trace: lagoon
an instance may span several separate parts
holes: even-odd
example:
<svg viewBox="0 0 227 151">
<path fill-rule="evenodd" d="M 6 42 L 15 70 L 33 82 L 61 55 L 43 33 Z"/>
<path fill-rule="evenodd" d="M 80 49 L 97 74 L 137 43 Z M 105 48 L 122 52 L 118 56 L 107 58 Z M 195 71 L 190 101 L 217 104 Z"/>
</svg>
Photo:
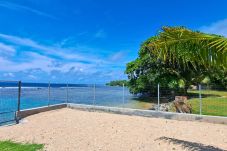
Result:
<svg viewBox="0 0 227 151">
<path fill-rule="evenodd" d="M 68 84 L 70 85 L 62 84 L 52 84 L 48 87 L 49 84 L 34 83 L 22 83 L 21 91 L 20 104 L 20 110 L 26 109 L 56 104 L 65 103 L 70 103 L 83 104 L 104 106 L 121 107 L 126 107 L 144 109 L 148 109 L 151 107 L 151 103 L 143 102 L 138 101 L 136 95 L 131 94 L 127 88 L 120 87 L 116 86 L 109 86 L 98 84 L 100 85 L 84 84 Z M 18 108 L 18 89 L 17 84 L 7 84 L 5 83 L 0 86 L 0 123 L 4 121 L 14 119 L 15 112 Z M 10 113 L 1 114 L 4 112 L 8 112 Z"/>
</svg>

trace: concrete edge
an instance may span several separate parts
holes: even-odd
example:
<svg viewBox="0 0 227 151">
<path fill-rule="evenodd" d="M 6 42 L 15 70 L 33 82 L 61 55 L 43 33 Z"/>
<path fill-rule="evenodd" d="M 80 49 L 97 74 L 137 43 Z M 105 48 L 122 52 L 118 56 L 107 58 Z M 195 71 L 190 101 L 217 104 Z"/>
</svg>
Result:
<svg viewBox="0 0 227 151">
<path fill-rule="evenodd" d="M 159 118 L 176 120 L 183 121 L 195 121 L 211 123 L 222 124 L 227 124 L 227 117 L 213 116 L 201 115 L 191 114 L 179 113 L 165 112 L 161 112 L 150 110 L 133 109 L 129 108 L 110 107 L 104 106 L 98 106 L 88 105 L 78 104 L 68 103 L 67 106 L 68 108 L 86 111 L 94 111 L 109 112 L 119 114 L 128 115 L 132 115 L 148 117 Z"/>
<path fill-rule="evenodd" d="M 63 103 L 64 104 L 58 104 L 54 105 L 46 106 L 41 107 L 33 108 L 22 110 L 16 113 L 17 115 L 17 119 L 19 120 L 26 117 L 34 114 L 38 114 L 39 113 L 53 110 L 65 108 L 67 107 L 67 104 Z"/>
<path fill-rule="evenodd" d="M 124 108 L 116 107 L 98 106 L 81 104 L 67 103 L 69 104 L 64 103 L 63 104 L 59 104 L 41 107 L 34 108 L 23 110 L 20 111 L 16 113 L 17 115 L 17 119 L 19 120 L 28 116 L 36 114 L 43 112 L 59 109 L 65 108 L 67 107 L 68 108 L 86 111 L 97 112 L 106 112 L 118 114 L 139 116 L 157 118 L 169 119 L 181 121 L 195 121 L 211 123 L 222 124 L 227 124 L 227 117 L 215 116 L 200 115 L 192 114 L 179 113 L 165 112 L 160 112 L 152 110 L 144 110 L 138 109 Z"/>
</svg>

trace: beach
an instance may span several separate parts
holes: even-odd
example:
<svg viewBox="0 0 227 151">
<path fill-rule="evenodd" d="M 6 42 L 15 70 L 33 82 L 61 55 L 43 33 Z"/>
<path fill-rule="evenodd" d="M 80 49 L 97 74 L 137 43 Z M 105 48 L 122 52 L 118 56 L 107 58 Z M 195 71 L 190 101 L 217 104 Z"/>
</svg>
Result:
<svg viewBox="0 0 227 151">
<path fill-rule="evenodd" d="M 144 151 L 159 150 L 163 151 L 176 150 L 213 150 L 218 151 L 227 149 L 227 125 L 198 122 L 179 121 L 155 118 L 151 118 L 135 116 L 122 115 L 99 112 L 88 112 L 65 108 L 66 109 L 55 110 L 41 113 L 30 116 L 22 120 L 20 124 L 9 126 L 0 127 L 0 139 L 3 140 L 9 140 L 8 139 L 19 142 L 26 142 L 44 144 L 47 151 L 73 151 L 77 150 L 84 151 L 92 151 L 96 150 L 107 151 L 124 151 L 128 150 L 135 151 Z"/>
</svg>

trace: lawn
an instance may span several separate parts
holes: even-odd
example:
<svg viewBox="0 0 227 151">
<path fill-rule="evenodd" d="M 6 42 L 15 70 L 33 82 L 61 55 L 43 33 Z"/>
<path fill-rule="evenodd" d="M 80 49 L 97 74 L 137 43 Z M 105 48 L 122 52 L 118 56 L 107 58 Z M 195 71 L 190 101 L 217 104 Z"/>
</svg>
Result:
<svg viewBox="0 0 227 151">
<path fill-rule="evenodd" d="M 0 141 L 0 151 L 40 151 L 42 150 L 44 146 L 41 144 L 30 144 L 26 143 L 26 144 L 11 142 L 13 141 Z"/>
<path fill-rule="evenodd" d="M 225 116 L 227 116 L 227 92 L 223 91 L 222 91 L 205 90 L 201 91 L 202 97 L 202 114 L 205 115 Z M 200 104 L 200 100 L 198 99 L 199 93 L 199 91 L 195 91 L 197 90 L 193 91 L 189 91 L 190 95 L 191 95 L 196 98 L 190 98 L 189 100 L 192 106 L 192 112 L 195 114 L 199 114 L 200 107 L 199 109 Z"/>
</svg>

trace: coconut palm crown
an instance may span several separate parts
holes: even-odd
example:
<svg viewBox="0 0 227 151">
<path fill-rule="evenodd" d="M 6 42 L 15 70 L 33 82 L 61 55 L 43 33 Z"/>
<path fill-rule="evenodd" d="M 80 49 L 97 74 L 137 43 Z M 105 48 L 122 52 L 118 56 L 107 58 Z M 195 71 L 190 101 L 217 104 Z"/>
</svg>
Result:
<svg viewBox="0 0 227 151">
<path fill-rule="evenodd" d="M 192 68 L 190 67 L 196 68 L 200 66 L 204 66 L 207 68 L 214 66 L 222 67 L 227 68 L 227 38 L 217 35 L 208 34 L 196 31 L 193 31 L 183 27 L 163 27 L 161 32 L 157 35 L 155 40 L 147 46 L 150 51 L 159 59 L 166 62 L 176 64 L 184 68 Z"/>
</svg>

